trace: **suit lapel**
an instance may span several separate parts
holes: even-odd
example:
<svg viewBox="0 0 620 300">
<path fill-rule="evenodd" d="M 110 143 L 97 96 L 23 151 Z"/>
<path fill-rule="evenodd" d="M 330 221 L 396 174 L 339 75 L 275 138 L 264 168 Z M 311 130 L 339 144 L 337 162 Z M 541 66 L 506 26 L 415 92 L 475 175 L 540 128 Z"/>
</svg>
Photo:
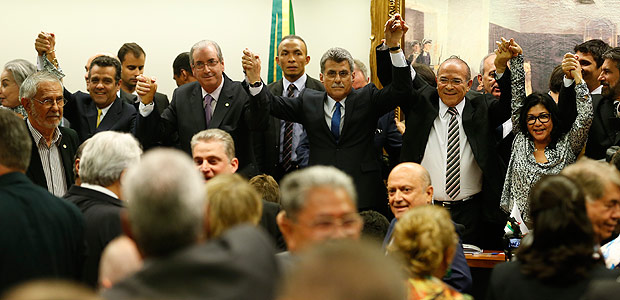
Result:
<svg viewBox="0 0 620 300">
<path fill-rule="evenodd" d="M 343 121 L 344 122 L 342 132 L 341 132 L 339 141 L 342 142 L 347 133 L 351 130 L 350 128 L 352 125 L 347 121 L 352 119 L 351 116 L 352 116 L 355 109 L 356 102 L 356 91 L 352 89 L 350 94 L 347 97 L 345 104 L 345 113 Z"/>
<path fill-rule="evenodd" d="M 62 136 L 58 147 L 64 169 L 65 176 L 67 187 L 68 189 L 72 185 L 74 181 L 73 166 L 73 161 L 76 149 L 73 149 L 72 145 L 68 143 L 69 137 L 67 132 L 60 127 L 59 128 L 60 132 L 61 130 Z"/>
<path fill-rule="evenodd" d="M 203 105 L 202 90 L 201 86 L 196 81 L 195 87 L 193 90 L 191 95 L 188 100 L 190 109 L 188 118 L 190 118 L 192 123 L 195 128 L 195 132 L 198 132 L 202 130 L 206 129 L 206 125 L 205 112 Z"/>
<path fill-rule="evenodd" d="M 38 150 L 37 143 L 28 129 L 28 132 L 31 138 L 32 143 L 31 156 L 29 167 L 27 173 L 28 177 L 30 178 L 32 182 L 36 184 L 45 187 L 47 190 L 47 184 L 44 173 L 40 157 Z"/>
<path fill-rule="evenodd" d="M 123 103 L 122 103 L 120 98 L 116 98 L 112 104 L 104 117 L 101 121 L 95 132 L 99 132 L 103 131 L 110 130 L 113 126 L 119 119 L 122 111 L 122 107 Z"/>
<path fill-rule="evenodd" d="M 474 138 L 480 135 L 474 132 L 479 129 L 471 127 L 475 124 L 473 123 L 475 111 L 470 99 L 467 96 L 464 101 L 465 101 L 465 105 L 463 110 L 462 121 L 463 127 L 466 135 L 465 139 L 466 138 L 470 145 L 474 154 L 478 153 L 478 147 L 477 140 Z"/>
<path fill-rule="evenodd" d="M 85 104 L 85 112 L 83 118 L 85 118 L 86 122 L 88 125 L 88 133 L 91 133 L 96 132 L 97 126 L 96 127 L 97 117 L 97 108 L 94 103 L 92 99 L 89 95 L 88 98 L 91 101 L 87 101 Z"/>
<path fill-rule="evenodd" d="M 224 84 L 221 91 L 210 123 L 209 128 L 219 128 L 224 118 L 232 106 L 232 102 L 236 100 L 232 96 L 233 92 L 231 90 L 232 86 L 232 82 L 224 73 L 223 75 Z"/>
</svg>

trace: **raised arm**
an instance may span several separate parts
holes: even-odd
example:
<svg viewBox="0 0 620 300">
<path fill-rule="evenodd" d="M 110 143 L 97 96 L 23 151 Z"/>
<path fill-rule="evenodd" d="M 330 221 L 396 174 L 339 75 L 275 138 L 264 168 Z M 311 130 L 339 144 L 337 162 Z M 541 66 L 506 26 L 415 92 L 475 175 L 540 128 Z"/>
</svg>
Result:
<svg viewBox="0 0 620 300">
<path fill-rule="evenodd" d="M 589 129 L 591 125 L 593 116 L 592 99 L 586 84 L 582 78 L 581 67 L 578 61 L 578 57 L 570 53 L 565 54 L 562 64 L 564 70 L 568 70 L 572 78 L 575 82 L 574 89 L 576 96 L 574 100 L 576 105 L 576 116 L 575 120 L 567 133 L 571 149 L 576 156 L 580 153 L 587 140 Z M 567 123 L 565 128 L 569 128 Z"/>
<path fill-rule="evenodd" d="M 498 58 L 502 62 L 506 57 L 510 57 L 511 70 L 510 74 L 511 84 L 511 110 L 512 114 L 511 119 L 513 127 L 513 132 L 517 133 L 521 130 L 519 126 L 519 116 L 520 110 L 523 105 L 523 101 L 526 97 L 525 84 L 525 74 L 523 66 L 523 52 L 520 46 L 511 38 L 508 42 L 503 38 L 498 44 L 496 63 L 497 73 L 503 73 L 506 69 L 506 65 L 497 65 Z"/>
</svg>

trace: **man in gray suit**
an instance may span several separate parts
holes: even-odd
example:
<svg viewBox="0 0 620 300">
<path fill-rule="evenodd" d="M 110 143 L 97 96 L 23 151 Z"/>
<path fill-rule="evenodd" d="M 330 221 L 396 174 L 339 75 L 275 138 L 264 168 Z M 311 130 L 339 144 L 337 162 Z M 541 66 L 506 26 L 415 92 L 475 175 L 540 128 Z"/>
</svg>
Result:
<svg viewBox="0 0 620 300">
<path fill-rule="evenodd" d="M 309 157 L 309 148 L 300 144 L 307 140 L 304 128 L 300 123 L 286 121 L 275 117 L 270 117 L 268 130 L 254 132 L 254 143 L 256 159 L 261 171 L 272 176 L 278 181 L 286 174 L 301 167 L 307 166 Z M 325 90 L 323 85 L 320 81 L 309 76 L 305 72 L 305 67 L 309 62 L 311 57 L 307 55 L 307 45 L 301 37 L 293 35 L 283 37 L 278 47 L 278 54 L 275 58 L 282 71 L 283 78 L 268 85 L 269 90 L 273 95 L 287 97 L 296 97 L 306 88 L 321 91 Z"/>
<path fill-rule="evenodd" d="M 230 229 L 219 238 L 200 244 L 204 236 L 206 198 L 203 180 L 191 160 L 179 150 L 159 149 L 146 153 L 139 164 L 128 170 L 123 180 L 122 193 L 127 202 L 127 214 L 121 216 L 127 235 L 135 241 L 139 251 L 145 260 L 143 269 L 107 290 L 103 295 L 107 299 L 273 299 L 278 271 L 271 242 L 264 232 L 252 226 L 241 225 Z"/>
</svg>

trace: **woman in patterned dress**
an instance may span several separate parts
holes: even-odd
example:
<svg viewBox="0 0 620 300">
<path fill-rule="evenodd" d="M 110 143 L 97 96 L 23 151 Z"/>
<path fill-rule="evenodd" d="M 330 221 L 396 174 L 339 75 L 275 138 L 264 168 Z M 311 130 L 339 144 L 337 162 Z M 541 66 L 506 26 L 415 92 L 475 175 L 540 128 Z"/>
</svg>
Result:
<svg viewBox="0 0 620 300">
<path fill-rule="evenodd" d="M 557 105 L 548 94 L 534 93 L 526 97 L 522 50 L 513 40 L 507 41 L 503 39 L 496 50 L 497 58 L 510 57 L 512 93 L 512 123 L 515 136 L 501 199 L 500 206 L 506 213 L 511 213 L 515 205 L 526 223 L 530 222 L 528 196 L 533 185 L 544 175 L 557 174 L 566 166 L 575 162 L 586 142 L 593 115 L 591 100 L 586 84 L 582 79 L 581 68 L 575 55 L 567 53 L 563 60 L 563 65 L 569 69 L 575 80 L 577 115 L 575 122 L 566 131 L 562 133 Z M 497 73 L 503 73 L 504 69 L 498 68 Z"/>
<path fill-rule="evenodd" d="M 448 300 L 473 299 L 468 295 L 460 293 L 445 283 L 441 279 L 448 271 L 458 244 L 458 239 L 454 225 L 449 214 L 444 208 L 430 205 L 411 208 L 397 223 L 393 234 L 394 240 L 387 250 L 393 255 L 402 258 L 405 268 L 409 275 L 408 284 L 410 300 L 418 299 L 423 300 L 437 299 Z"/>
</svg>

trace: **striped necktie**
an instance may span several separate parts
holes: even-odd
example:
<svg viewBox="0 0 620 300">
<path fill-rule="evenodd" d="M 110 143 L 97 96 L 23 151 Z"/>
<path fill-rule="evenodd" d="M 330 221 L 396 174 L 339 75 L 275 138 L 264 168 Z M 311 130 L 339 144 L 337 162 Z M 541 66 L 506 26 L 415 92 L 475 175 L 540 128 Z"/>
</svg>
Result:
<svg viewBox="0 0 620 300">
<path fill-rule="evenodd" d="M 460 191 L 460 153 L 459 130 L 459 126 L 457 116 L 458 112 L 455 107 L 449 107 L 448 112 L 452 115 L 449 122 L 448 137 L 447 157 L 446 174 L 446 183 L 445 187 L 447 195 L 453 200 L 459 195 Z"/>
<path fill-rule="evenodd" d="M 288 172 L 292 167 L 292 154 L 293 148 L 292 150 L 293 138 L 293 122 L 288 121 L 284 121 L 284 136 L 283 140 L 282 161 L 282 166 L 285 172 Z M 297 89 L 295 85 L 291 83 L 287 89 L 287 97 L 291 98 L 294 97 L 295 92 Z"/>
</svg>

